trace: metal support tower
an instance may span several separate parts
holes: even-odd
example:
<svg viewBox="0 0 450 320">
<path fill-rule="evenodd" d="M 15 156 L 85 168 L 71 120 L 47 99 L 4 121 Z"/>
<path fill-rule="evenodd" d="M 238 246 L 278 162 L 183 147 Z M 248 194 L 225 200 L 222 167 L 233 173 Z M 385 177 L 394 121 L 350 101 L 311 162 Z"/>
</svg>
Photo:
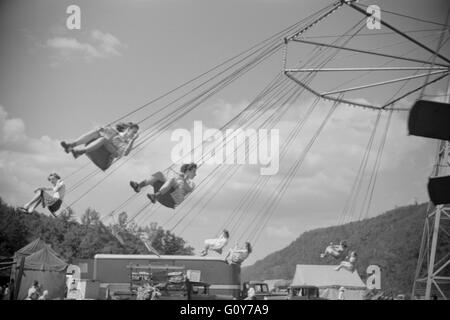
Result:
<svg viewBox="0 0 450 320">
<path fill-rule="evenodd" d="M 433 293 L 437 291 L 443 299 L 449 299 L 441 285 L 450 285 L 450 273 L 445 271 L 450 270 L 450 252 L 443 252 L 439 249 L 439 245 L 446 240 L 450 242 L 450 204 L 434 206 L 430 203 L 428 207 L 426 219 L 423 232 L 422 239 L 413 287 L 412 296 L 424 296 L 426 300 L 431 299 L 432 293 L 432 288 L 437 289 Z M 438 144 L 436 155 L 436 160 L 431 177 L 445 176 L 450 174 L 450 164 L 449 160 L 450 146 L 450 142 L 440 140 Z M 450 96 L 447 95 L 447 104 L 450 100 Z M 450 94 L 450 86 L 447 93 Z"/>
</svg>

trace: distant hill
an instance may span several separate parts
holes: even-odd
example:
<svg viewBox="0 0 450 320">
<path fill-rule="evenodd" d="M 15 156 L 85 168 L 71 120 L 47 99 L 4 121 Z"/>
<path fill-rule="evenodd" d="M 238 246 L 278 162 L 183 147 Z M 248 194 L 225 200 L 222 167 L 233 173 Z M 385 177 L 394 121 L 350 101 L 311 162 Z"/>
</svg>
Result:
<svg viewBox="0 0 450 320">
<path fill-rule="evenodd" d="M 242 279 L 246 281 L 251 280 L 276 279 L 292 279 L 296 264 L 337 264 L 333 258 L 320 259 L 319 255 L 330 242 L 336 243 L 342 239 L 347 240 L 351 250 L 356 250 L 359 256 L 358 273 L 365 282 L 367 265 L 379 265 L 381 269 L 381 283 L 383 291 L 398 293 L 411 293 L 414 275 L 418 257 L 427 207 L 427 203 L 423 204 L 400 207 L 373 218 L 334 227 L 323 228 L 310 231 L 304 233 L 287 247 L 271 254 L 252 265 L 242 269 Z"/>
</svg>

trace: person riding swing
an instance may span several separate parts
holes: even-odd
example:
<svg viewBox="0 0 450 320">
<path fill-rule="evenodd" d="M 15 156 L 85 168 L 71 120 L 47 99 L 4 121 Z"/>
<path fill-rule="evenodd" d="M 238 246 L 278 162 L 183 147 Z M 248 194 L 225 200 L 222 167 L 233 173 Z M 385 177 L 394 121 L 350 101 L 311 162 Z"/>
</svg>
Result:
<svg viewBox="0 0 450 320">
<path fill-rule="evenodd" d="M 19 208 L 20 211 L 31 213 L 35 210 L 37 206 L 41 204 L 43 208 L 48 208 L 48 209 L 54 217 L 56 212 L 59 210 L 62 204 L 62 201 L 64 197 L 66 188 L 64 183 L 60 176 L 56 173 L 52 173 L 48 176 L 48 180 L 52 185 L 54 187 L 50 188 L 40 187 L 35 190 L 35 195 L 32 200 L 27 203 L 22 207 Z M 52 191 L 52 194 L 49 194 L 48 191 Z"/>
<path fill-rule="evenodd" d="M 114 159 L 126 156 L 131 152 L 134 143 L 138 136 L 139 125 L 131 122 L 126 123 L 118 123 L 115 128 L 110 126 L 102 127 L 83 135 L 73 142 L 69 143 L 62 140 L 61 145 L 66 153 L 72 153 L 73 157 L 76 159 L 85 153 L 98 167 L 104 171 L 110 167 L 114 160 Z M 75 148 L 84 144 L 84 147 Z"/>
<path fill-rule="evenodd" d="M 357 257 L 357 253 L 354 251 L 352 251 L 346 258 L 346 260 L 341 262 L 339 266 L 334 269 L 335 271 L 339 271 L 341 269 L 345 269 L 351 272 L 354 272 L 356 267 Z"/>
<path fill-rule="evenodd" d="M 248 258 L 248 257 L 252 251 L 252 247 L 250 243 L 246 241 L 244 247 L 239 247 L 237 244 L 235 247 L 230 249 L 224 259 L 224 261 L 228 264 L 234 264 L 241 265 L 244 260 Z"/>
<path fill-rule="evenodd" d="M 195 176 L 196 176 L 197 164 L 193 163 L 188 164 L 183 164 L 180 169 L 180 173 L 175 174 L 173 177 L 167 177 L 161 172 L 154 173 L 150 179 L 144 180 L 141 182 L 130 181 L 130 185 L 135 192 L 138 193 L 145 187 L 151 185 L 154 189 L 154 193 L 148 193 L 147 196 L 152 203 L 159 202 L 165 206 L 174 209 L 181 204 L 190 193 L 195 189 L 195 185 L 192 181 Z"/>
<path fill-rule="evenodd" d="M 215 239 L 208 239 L 204 240 L 205 246 L 201 253 L 201 256 L 205 256 L 207 255 L 209 250 L 211 250 L 215 251 L 220 254 L 222 254 L 222 252 L 223 248 L 227 245 L 229 238 L 229 233 L 227 230 L 223 230 L 223 231 L 220 237 Z"/>
<path fill-rule="evenodd" d="M 331 242 L 329 246 L 327 246 L 323 254 L 322 252 L 320 255 L 321 258 L 325 258 L 327 256 L 331 256 L 336 259 L 340 259 L 343 255 L 346 249 L 347 249 L 347 245 L 346 241 L 342 241 L 338 244 L 340 245 L 335 245 Z"/>
</svg>

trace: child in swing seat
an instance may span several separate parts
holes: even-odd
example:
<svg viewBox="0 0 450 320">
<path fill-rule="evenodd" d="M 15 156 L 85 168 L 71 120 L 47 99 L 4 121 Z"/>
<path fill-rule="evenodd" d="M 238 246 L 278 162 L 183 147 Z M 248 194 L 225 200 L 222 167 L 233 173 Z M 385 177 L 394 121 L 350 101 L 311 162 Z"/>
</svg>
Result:
<svg viewBox="0 0 450 320">
<path fill-rule="evenodd" d="M 22 211 L 26 212 L 31 213 L 35 210 L 37 206 L 41 204 L 45 208 L 47 207 L 49 211 L 53 214 L 60 209 L 65 193 L 65 185 L 63 181 L 60 176 L 56 173 L 51 173 L 48 177 L 48 181 L 52 184 L 53 188 L 48 188 L 42 187 L 38 188 L 34 191 L 35 195 L 30 202 L 19 208 Z M 53 192 L 49 195 L 48 191 Z"/>
</svg>

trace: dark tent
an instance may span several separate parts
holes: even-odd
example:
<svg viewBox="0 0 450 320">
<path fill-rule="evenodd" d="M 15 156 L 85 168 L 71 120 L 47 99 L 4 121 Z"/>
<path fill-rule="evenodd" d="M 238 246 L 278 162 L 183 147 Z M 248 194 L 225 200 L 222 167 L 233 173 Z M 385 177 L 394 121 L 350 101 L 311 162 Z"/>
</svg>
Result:
<svg viewBox="0 0 450 320">
<path fill-rule="evenodd" d="M 66 272 L 68 264 L 59 258 L 51 248 L 46 246 L 40 250 L 32 254 L 25 258 L 24 268 L 19 291 L 17 299 L 22 300 L 26 298 L 28 293 L 28 289 L 32 286 L 33 281 L 37 280 L 43 290 L 48 290 L 49 293 L 48 298 L 52 299 L 57 298 L 64 298 L 66 277 Z"/>
<path fill-rule="evenodd" d="M 68 265 L 58 257 L 57 253 L 47 244 L 39 238 L 37 238 L 16 252 L 14 256 L 15 265 L 11 271 L 11 277 L 15 282 L 18 275 L 22 258 L 24 258 L 24 273 L 20 280 L 20 288 L 16 299 L 22 299 L 26 298 L 28 290 L 31 286 L 34 279 L 44 286 L 43 290 L 49 290 L 49 298 L 58 297 L 54 294 L 60 291 L 56 290 L 54 293 L 50 289 L 54 286 L 48 283 L 54 280 L 49 279 L 42 282 L 43 277 L 48 278 L 50 273 L 59 273 L 56 271 L 48 271 L 47 269 L 52 269 L 51 265 L 62 265 L 62 263 L 67 267 Z M 46 252 L 36 256 L 31 260 L 28 258 L 38 252 L 42 251 L 44 248 Z M 64 284 L 65 282 L 65 271 L 63 271 L 64 277 Z M 31 279 L 34 274 L 36 278 Z M 42 270 L 37 272 L 35 269 Z M 36 268 L 36 265 L 42 266 Z M 25 290 L 23 286 L 29 286 L 25 288 Z M 16 287 L 17 283 L 13 286 Z"/>
<path fill-rule="evenodd" d="M 28 244 L 17 251 L 15 253 L 13 258 L 14 264 L 12 268 L 11 269 L 11 273 L 10 277 L 12 281 L 16 282 L 16 278 L 18 277 L 18 274 L 22 258 L 24 259 L 28 256 L 42 249 L 47 246 L 46 243 L 39 238 L 37 238 Z M 11 288 L 13 292 L 17 289 L 15 288 L 17 284 L 14 284 L 12 288 Z"/>
<path fill-rule="evenodd" d="M 45 247 L 49 247 L 52 252 L 56 255 L 58 255 L 50 248 L 51 247 L 44 242 L 44 241 L 39 238 L 37 238 L 28 244 L 17 251 L 14 256 L 14 260 L 18 262 L 19 262 L 21 257 L 26 257 L 44 248 Z"/>
</svg>

